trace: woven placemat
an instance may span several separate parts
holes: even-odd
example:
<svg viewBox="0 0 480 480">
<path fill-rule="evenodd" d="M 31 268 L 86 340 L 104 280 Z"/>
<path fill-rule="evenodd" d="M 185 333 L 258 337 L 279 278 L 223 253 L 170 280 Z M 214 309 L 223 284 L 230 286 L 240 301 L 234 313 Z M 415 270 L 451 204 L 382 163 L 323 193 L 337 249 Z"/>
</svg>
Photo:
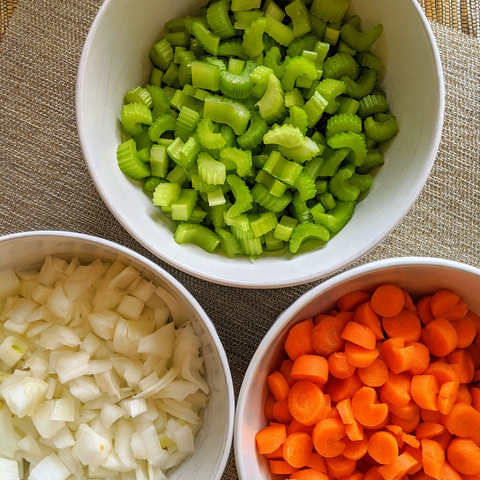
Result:
<svg viewBox="0 0 480 480">
<path fill-rule="evenodd" d="M 0 69 L 0 234 L 42 229 L 71 230 L 107 238 L 129 247 L 157 262 L 184 284 L 210 315 L 224 344 L 230 362 L 236 395 L 239 390 L 244 373 L 258 344 L 280 312 L 315 284 L 311 284 L 271 291 L 237 289 L 211 284 L 178 271 L 156 259 L 129 236 L 104 205 L 87 172 L 77 138 L 74 107 L 75 80 L 82 45 L 102 0 L 21 0 L 1 46 Z M 437 159 L 425 188 L 412 209 L 399 226 L 377 247 L 358 261 L 356 265 L 382 258 L 411 255 L 444 257 L 480 267 L 480 41 L 432 21 L 431 25 L 437 41 L 443 63 L 446 89 L 446 114 L 442 141 Z M 229 480 L 237 478 L 232 455 L 222 478 Z"/>
</svg>

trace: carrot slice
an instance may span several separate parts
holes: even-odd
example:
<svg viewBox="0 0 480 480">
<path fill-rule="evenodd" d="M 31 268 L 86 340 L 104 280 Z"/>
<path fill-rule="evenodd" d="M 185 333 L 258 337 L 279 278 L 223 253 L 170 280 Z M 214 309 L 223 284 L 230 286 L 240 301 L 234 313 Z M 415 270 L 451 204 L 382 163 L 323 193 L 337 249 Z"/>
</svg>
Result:
<svg viewBox="0 0 480 480">
<path fill-rule="evenodd" d="M 420 320 L 423 325 L 427 325 L 435 319 L 431 309 L 431 300 L 434 295 L 426 295 L 418 300 L 417 305 L 416 303 L 417 314 Z"/>
<path fill-rule="evenodd" d="M 403 419 L 393 414 L 390 415 L 390 420 L 392 424 L 399 426 L 402 428 L 403 432 L 408 433 L 413 432 L 420 421 L 420 415 L 418 415 L 411 419 Z"/>
<path fill-rule="evenodd" d="M 315 383 L 306 380 L 302 380 L 295 383 L 290 390 L 288 397 L 288 405 L 293 418 L 306 425 L 311 425 L 315 423 L 322 413 L 325 403 L 324 394 Z"/>
<path fill-rule="evenodd" d="M 312 341 L 312 333 L 314 326 L 312 319 L 307 319 L 293 326 L 288 333 L 284 346 L 286 352 L 290 359 L 294 360 L 299 356 L 303 354 L 310 354 L 314 353 Z"/>
<path fill-rule="evenodd" d="M 327 469 L 325 460 L 326 459 L 313 450 L 309 460 L 306 465 L 306 467 L 320 471 L 324 473 L 327 473 Z"/>
<path fill-rule="evenodd" d="M 304 469 L 296 472 L 292 474 L 289 478 L 293 480 L 293 479 L 298 480 L 330 480 L 328 476 L 324 473 L 318 470 L 312 469 Z"/>
<path fill-rule="evenodd" d="M 360 368 L 364 368 L 368 367 L 373 364 L 373 363 L 379 354 L 379 350 L 376 348 L 372 349 L 368 349 L 347 341 L 345 344 L 345 352 L 347 361 L 356 367 Z"/>
<path fill-rule="evenodd" d="M 365 436 L 363 439 L 355 441 L 350 440 L 349 438 L 345 438 L 346 447 L 342 454 L 343 456 L 352 460 L 358 460 L 364 456 L 367 451 L 368 447 L 369 441 Z"/>
<path fill-rule="evenodd" d="M 401 288 L 392 284 L 382 284 L 377 287 L 372 295 L 371 302 L 373 310 L 379 315 L 383 317 L 391 317 L 398 314 L 403 309 L 405 302 L 404 294 Z"/>
<path fill-rule="evenodd" d="M 364 480 L 384 480 L 383 476 L 378 472 L 378 470 L 381 466 L 375 463 L 375 465 L 370 467 L 365 473 L 364 476 Z"/>
<path fill-rule="evenodd" d="M 283 460 L 283 444 L 282 444 L 274 451 L 271 453 L 262 455 L 267 459 L 270 460 Z"/>
<path fill-rule="evenodd" d="M 369 328 L 373 331 L 375 335 L 377 340 L 383 340 L 384 336 L 381 325 L 380 320 L 378 316 L 373 309 L 370 302 L 365 302 L 357 307 L 355 310 L 353 320 L 354 321 L 363 325 Z"/>
<path fill-rule="evenodd" d="M 444 425 L 436 423 L 427 422 L 423 422 L 418 425 L 415 430 L 415 435 L 418 440 L 422 440 L 423 438 L 427 438 L 431 439 L 436 437 L 443 433 L 445 429 Z"/>
<path fill-rule="evenodd" d="M 285 424 L 285 425 L 290 424 L 293 419 L 292 415 L 291 415 L 288 403 L 288 398 L 286 398 L 276 402 L 273 408 L 273 414 L 277 422 Z"/>
<path fill-rule="evenodd" d="M 353 423 L 351 424 L 345 424 L 345 428 L 346 434 L 349 439 L 353 441 L 357 441 L 362 440 L 365 438 L 363 426 L 355 419 Z"/>
<path fill-rule="evenodd" d="M 287 398 L 289 393 L 290 389 L 287 382 L 283 376 L 279 371 L 275 371 L 267 377 L 267 384 L 270 391 L 277 401 L 283 400 L 283 399 Z"/>
<path fill-rule="evenodd" d="M 376 337 L 374 332 L 368 327 L 356 322 L 349 322 L 345 327 L 341 335 L 341 338 L 355 344 L 367 349 L 372 350 L 376 347 Z"/>
<path fill-rule="evenodd" d="M 404 451 L 410 454 L 418 463 L 410 468 L 408 472 L 407 471 L 407 475 L 412 475 L 421 470 L 422 470 L 422 452 L 421 447 L 415 448 L 410 445 L 407 445 Z"/>
<path fill-rule="evenodd" d="M 423 328 L 421 336 L 422 341 L 427 347 L 432 355 L 439 357 L 445 356 L 451 352 L 457 347 L 458 339 L 457 333 L 455 329 L 447 319 L 441 317 L 435 319 Z"/>
<path fill-rule="evenodd" d="M 331 458 L 326 458 L 327 471 L 330 477 L 339 478 L 347 477 L 351 475 L 355 472 L 356 468 L 356 461 L 348 458 L 342 455 Z"/>
<path fill-rule="evenodd" d="M 438 409 L 442 414 L 447 415 L 450 411 L 453 406 L 456 402 L 458 394 L 459 383 L 455 381 L 450 381 L 444 383 L 440 388 L 438 397 L 437 402 Z"/>
<path fill-rule="evenodd" d="M 451 434 L 446 430 L 442 433 L 433 439 L 446 451 L 450 442 L 453 438 Z"/>
<path fill-rule="evenodd" d="M 388 414 L 388 406 L 383 403 L 377 403 L 377 393 L 373 388 L 367 387 L 362 387 L 353 395 L 352 402 L 352 410 L 357 421 L 362 425 L 366 427 L 374 427 L 382 423 L 386 418 Z"/>
<path fill-rule="evenodd" d="M 442 480 L 466 480 L 465 476 L 460 474 L 452 467 L 448 461 L 445 461 L 443 473 L 442 478 Z"/>
<path fill-rule="evenodd" d="M 445 460 L 445 452 L 439 444 L 433 440 L 427 438 L 423 438 L 421 442 L 422 448 L 422 459 L 423 469 L 426 474 L 437 480 L 441 480 L 443 473 L 444 466 Z"/>
<path fill-rule="evenodd" d="M 468 439 L 455 438 L 450 443 L 447 450 L 447 458 L 452 467 L 456 469 L 459 473 L 467 475 L 475 475 L 480 473 L 480 447 L 473 442 L 472 440 Z"/>
<path fill-rule="evenodd" d="M 425 373 L 430 363 L 430 353 L 428 348 L 424 344 L 417 342 L 415 342 L 410 345 L 414 347 L 414 360 L 412 366 L 408 371 L 409 374 L 413 376 Z"/>
<path fill-rule="evenodd" d="M 289 463 L 292 467 L 299 468 L 305 467 L 311 457 L 313 446 L 313 442 L 311 436 L 303 432 L 298 432 L 287 436 L 287 437 L 283 445 L 283 457 L 285 461 Z"/>
<path fill-rule="evenodd" d="M 347 398 L 352 398 L 356 391 L 357 391 L 363 386 L 356 373 L 345 379 L 340 379 L 332 378 L 327 385 L 325 392 L 330 395 L 332 402 L 339 402 Z"/>
<path fill-rule="evenodd" d="M 392 434 L 385 431 L 380 431 L 373 434 L 368 441 L 368 452 L 373 459 L 378 463 L 384 465 L 393 463 L 398 456 L 399 451 L 397 442 L 395 438 Z"/>
<path fill-rule="evenodd" d="M 401 418 L 406 420 L 410 420 L 418 416 L 420 412 L 419 406 L 415 402 L 411 401 L 407 405 L 403 406 L 399 406 L 386 402 L 389 408 L 389 412 Z M 381 399 L 386 401 L 383 398 Z"/>
<path fill-rule="evenodd" d="M 290 388 L 295 382 L 296 381 L 291 378 L 291 370 L 293 365 L 293 361 L 289 358 L 282 362 L 280 367 L 279 370 L 280 372 L 284 377 L 287 382 L 287 384 L 288 384 Z"/>
<path fill-rule="evenodd" d="M 464 383 L 466 384 L 472 381 L 475 369 L 473 357 L 466 351 L 462 349 L 456 349 L 447 355 L 447 360 L 452 367 L 457 372 L 459 381 L 460 383 Z"/>
<path fill-rule="evenodd" d="M 291 374 L 292 379 L 296 381 L 301 380 L 307 380 L 319 384 L 326 384 L 328 377 L 328 363 L 327 359 L 319 355 L 303 354 L 295 359 L 292 367 Z"/>
<path fill-rule="evenodd" d="M 328 356 L 328 361 L 329 373 L 335 377 L 339 379 L 344 379 L 350 377 L 355 372 L 356 368 L 347 361 L 345 352 L 334 352 Z"/>
<path fill-rule="evenodd" d="M 420 321 L 416 314 L 408 310 L 404 309 L 396 315 L 389 317 L 384 317 L 382 320 L 382 325 L 389 338 L 397 337 L 404 338 L 406 343 L 412 343 L 418 341 L 420 338 L 422 326 Z"/>
<path fill-rule="evenodd" d="M 445 416 L 443 422 L 448 431 L 453 435 L 463 438 L 471 438 L 477 445 L 480 444 L 480 413 L 471 406 L 465 403 L 457 403 L 452 408 L 448 415 Z"/>
<path fill-rule="evenodd" d="M 394 462 L 390 464 L 381 466 L 378 469 L 378 473 L 382 476 L 384 480 L 400 480 L 412 467 L 418 463 L 416 459 L 408 453 L 404 452 L 396 458 Z"/>
<path fill-rule="evenodd" d="M 346 434 L 344 423 L 339 419 L 332 418 L 328 419 L 322 420 L 315 425 L 312 435 L 313 442 L 315 450 L 321 455 L 326 458 L 332 458 L 342 454 L 346 447 L 345 441 L 343 440 Z"/>
<path fill-rule="evenodd" d="M 364 303 L 370 300 L 371 295 L 368 291 L 356 290 L 343 295 L 336 302 L 336 306 L 339 311 L 349 311 L 353 312 L 359 305 Z"/>
<path fill-rule="evenodd" d="M 314 328 L 312 332 L 312 344 L 314 352 L 327 358 L 331 353 L 338 352 L 343 348 L 345 342 L 341 337 L 344 326 L 341 320 L 340 320 L 335 317 L 327 317 L 318 323 Z"/>
<path fill-rule="evenodd" d="M 452 326 L 454 327 L 457 333 L 458 339 L 457 348 L 465 348 L 471 345 L 471 344 L 475 339 L 477 334 L 477 330 L 474 322 L 471 318 L 467 316 L 457 320 L 451 321 Z"/>
<path fill-rule="evenodd" d="M 458 388 L 457 397 L 455 403 L 463 403 L 468 405 L 472 405 L 473 399 L 471 394 L 468 388 L 467 388 L 463 385 L 460 384 Z"/>
<path fill-rule="evenodd" d="M 368 367 L 364 368 L 360 368 L 356 371 L 360 380 L 364 386 L 373 387 L 380 387 L 385 384 L 388 379 L 388 370 L 387 366 L 384 361 L 383 361 L 378 358 Z"/>
<path fill-rule="evenodd" d="M 275 417 L 273 411 L 274 406 L 277 401 L 274 396 L 270 393 L 268 393 L 264 403 L 264 415 L 267 421 L 275 421 Z"/>
<path fill-rule="evenodd" d="M 424 373 L 428 375 L 432 375 L 436 377 L 439 384 L 445 384 L 443 383 L 454 381 L 459 383 L 458 375 L 454 368 L 450 365 L 446 363 L 437 361 L 439 362 L 432 362 Z"/>
<path fill-rule="evenodd" d="M 402 407 L 407 405 L 410 401 L 411 397 L 411 377 L 405 373 L 396 374 L 390 371 L 388 374 L 388 380 L 380 389 L 380 396 L 383 401 Z"/>
<path fill-rule="evenodd" d="M 339 413 L 341 419 L 344 424 L 352 424 L 355 420 L 351 404 L 351 402 L 350 398 L 348 398 L 338 402 L 336 406 Z"/>
<path fill-rule="evenodd" d="M 257 445 L 258 450 L 260 454 L 266 454 L 271 453 L 282 445 L 286 438 L 286 429 L 285 425 L 281 424 L 272 424 L 257 432 L 255 437 Z"/>
<path fill-rule="evenodd" d="M 295 472 L 297 470 L 289 464 L 289 463 L 284 460 L 269 460 L 269 465 L 270 471 L 272 474 L 285 475 L 289 475 Z"/>
<path fill-rule="evenodd" d="M 471 387 L 470 389 L 470 393 L 472 397 L 472 407 L 478 411 L 480 412 L 480 388 L 478 387 Z"/>
<path fill-rule="evenodd" d="M 405 303 L 404 305 L 404 309 L 414 312 L 416 312 L 416 307 L 408 291 L 404 288 L 402 288 L 402 290 L 404 294 Z"/>
<path fill-rule="evenodd" d="M 431 302 L 431 307 L 433 315 L 437 318 L 442 317 L 451 320 L 455 320 L 464 317 L 468 310 L 467 306 L 454 291 L 446 289 L 438 290 L 433 296 Z"/>
<path fill-rule="evenodd" d="M 413 399 L 417 404 L 421 408 L 434 411 L 438 410 L 437 401 L 437 397 L 440 389 L 436 376 L 424 374 L 425 375 L 417 375 L 412 377 L 411 390 L 411 394 Z"/>
<path fill-rule="evenodd" d="M 415 358 L 415 347 L 411 346 L 405 346 L 405 339 L 401 337 L 393 337 L 383 342 L 381 349 L 383 359 L 390 370 L 396 374 L 409 370 L 413 365 Z"/>
</svg>

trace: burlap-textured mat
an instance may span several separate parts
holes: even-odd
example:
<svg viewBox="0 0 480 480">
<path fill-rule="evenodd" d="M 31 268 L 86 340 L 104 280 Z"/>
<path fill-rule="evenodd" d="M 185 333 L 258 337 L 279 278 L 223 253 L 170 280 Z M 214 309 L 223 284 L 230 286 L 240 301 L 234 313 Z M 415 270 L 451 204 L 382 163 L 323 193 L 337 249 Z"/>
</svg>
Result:
<svg viewBox="0 0 480 480">
<path fill-rule="evenodd" d="M 155 260 L 123 230 L 102 202 L 86 170 L 77 138 L 74 109 L 74 94 L 76 73 L 83 42 L 102 0 L 22 0 L 15 12 L 1 45 L 0 64 L 0 234 L 39 229 L 72 230 L 104 237 L 127 246 Z M 474 38 L 432 22 L 442 59 L 446 85 L 446 115 L 441 148 L 431 175 L 420 197 L 404 220 L 382 244 L 360 260 L 358 264 L 382 258 L 411 255 L 444 257 L 480 267 L 480 42 Z M 250 359 L 258 344 L 278 314 L 313 284 L 271 291 L 242 290 L 215 285 L 194 278 L 156 261 L 186 285 L 212 318 L 227 351 L 237 394 Z M 237 478 L 232 456 L 223 478 L 228 480 Z"/>
</svg>

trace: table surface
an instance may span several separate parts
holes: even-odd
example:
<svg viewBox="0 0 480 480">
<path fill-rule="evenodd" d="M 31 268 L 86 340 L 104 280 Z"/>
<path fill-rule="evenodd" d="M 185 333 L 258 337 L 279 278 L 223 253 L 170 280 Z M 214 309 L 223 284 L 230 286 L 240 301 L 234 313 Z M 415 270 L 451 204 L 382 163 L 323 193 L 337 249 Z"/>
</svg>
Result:
<svg viewBox="0 0 480 480">
<path fill-rule="evenodd" d="M 319 282 L 276 290 L 238 289 L 211 284 L 178 271 L 155 258 L 131 238 L 104 205 L 86 170 L 76 132 L 74 95 L 79 56 L 85 37 L 102 0 L 20 0 L 0 0 L 0 155 L 0 235 L 30 230 L 69 230 L 103 237 L 131 248 L 156 262 L 185 285 L 212 319 L 223 343 L 229 360 L 236 396 L 253 353 L 277 316 L 289 305 Z M 405 256 L 422 256 L 441 257 L 480 267 L 480 43 L 478 39 L 480 0 L 419 0 L 435 36 L 442 63 L 445 85 L 445 120 L 440 148 L 430 176 L 419 198 L 405 218 L 383 242 L 348 268 L 378 259 Z M 237 479 L 234 458 L 231 454 L 222 480 Z"/>
</svg>

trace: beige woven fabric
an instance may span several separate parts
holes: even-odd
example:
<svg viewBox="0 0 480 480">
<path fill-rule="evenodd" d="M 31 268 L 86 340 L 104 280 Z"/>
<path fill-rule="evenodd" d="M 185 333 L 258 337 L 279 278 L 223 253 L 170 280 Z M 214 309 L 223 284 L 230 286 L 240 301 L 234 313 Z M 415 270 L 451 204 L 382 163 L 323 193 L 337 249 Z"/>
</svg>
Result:
<svg viewBox="0 0 480 480">
<path fill-rule="evenodd" d="M 103 237 L 125 245 L 155 260 L 149 253 L 133 240 L 117 222 L 102 202 L 86 170 L 77 138 L 74 108 L 74 90 L 78 62 L 84 40 L 101 0 L 23 0 L 18 7 L 1 46 L 0 63 L 0 234 L 43 229 L 72 230 Z M 356 264 L 389 257 L 411 255 L 444 257 L 480 267 L 480 77 L 480 41 L 432 22 L 443 62 L 446 86 L 446 115 L 441 148 L 431 175 L 420 197 L 402 223 L 376 248 Z M 186 285 L 213 320 L 227 352 L 237 395 L 246 368 L 258 344 L 278 314 L 314 284 L 271 291 L 243 290 L 214 285 L 187 275 L 157 260 L 163 267 Z M 225 480 L 237 479 L 232 456 L 223 475 Z"/>
</svg>

